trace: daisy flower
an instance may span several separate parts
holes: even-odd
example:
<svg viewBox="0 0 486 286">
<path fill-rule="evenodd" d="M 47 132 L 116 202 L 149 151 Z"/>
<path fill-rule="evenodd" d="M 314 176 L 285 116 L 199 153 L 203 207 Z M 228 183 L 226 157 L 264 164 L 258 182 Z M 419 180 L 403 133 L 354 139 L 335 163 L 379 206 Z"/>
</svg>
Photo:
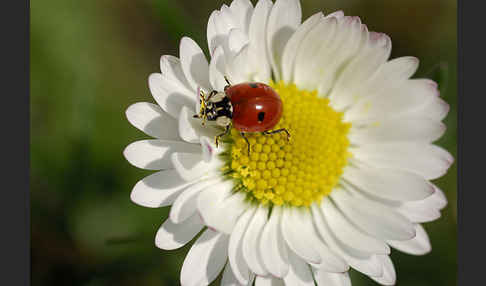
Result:
<svg viewBox="0 0 486 286">
<path fill-rule="evenodd" d="M 157 105 L 145 102 L 133 104 L 125 111 L 130 123 L 155 139 L 136 141 L 124 150 L 125 158 L 136 167 L 158 171 L 136 183 L 130 199 L 141 206 L 156 208 L 171 206 L 170 215 L 157 231 L 155 243 L 160 249 L 173 250 L 193 241 L 182 267 L 179 279 L 184 286 L 208 285 L 222 272 L 222 285 L 352 285 L 347 270 L 353 268 L 383 285 L 393 285 L 397 277 L 389 255 L 391 247 L 408 254 L 421 255 L 431 251 L 429 239 L 421 223 L 437 219 L 447 202 L 443 192 L 429 181 L 444 175 L 454 160 L 448 152 L 432 143 L 444 134 L 445 127 L 441 122 L 448 113 L 448 105 L 440 99 L 436 83 L 427 79 L 411 79 L 420 62 L 412 56 L 390 59 L 391 41 L 387 35 L 371 31 L 356 17 L 345 16 L 342 11 L 329 14 L 317 13 L 302 22 L 299 0 L 260 0 L 254 7 L 249 0 L 234 0 L 230 6 L 224 5 L 210 15 L 207 27 L 208 58 L 192 39 L 185 37 L 180 42 L 179 58 L 167 54 L 161 57 L 161 72 L 149 76 L 149 87 Z M 275 128 L 285 128 L 292 134 L 289 142 L 283 134 L 263 135 L 259 133 L 246 133 L 252 150 L 248 154 L 245 139 L 234 128 L 216 147 L 214 139 L 223 129 L 207 123 L 204 127 L 198 117 L 199 92 L 223 91 L 226 84 L 225 77 L 232 83 L 257 82 L 268 84 L 277 92 L 283 103 L 283 116 Z"/>
</svg>

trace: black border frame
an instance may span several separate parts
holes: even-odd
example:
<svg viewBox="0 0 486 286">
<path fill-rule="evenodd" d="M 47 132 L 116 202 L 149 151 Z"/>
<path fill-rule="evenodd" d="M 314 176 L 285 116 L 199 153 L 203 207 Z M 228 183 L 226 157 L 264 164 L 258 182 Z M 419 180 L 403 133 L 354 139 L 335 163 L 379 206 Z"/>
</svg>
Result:
<svg viewBox="0 0 486 286">
<path fill-rule="evenodd" d="M 482 228 L 484 224 L 482 211 L 484 207 L 485 197 L 481 180 L 484 175 L 484 168 L 480 165 L 484 155 L 484 147 L 486 143 L 483 134 L 485 120 L 482 117 L 484 104 L 478 102 L 484 98 L 484 76 L 483 67 L 486 61 L 483 55 L 486 49 L 486 45 L 482 39 L 483 34 L 482 30 L 484 26 L 481 23 L 484 17 L 483 13 L 484 9 L 479 1 L 458 1 L 458 104 L 458 154 L 457 158 L 458 168 L 458 198 L 457 202 L 458 212 L 458 278 L 457 285 L 480 285 L 485 283 L 475 283 L 484 279 L 482 276 L 483 266 L 482 258 L 485 253 L 483 245 L 486 237 Z M 470 130 L 468 140 L 465 135 L 465 130 Z M 464 199 L 468 197 L 468 204 L 466 207 Z M 468 109 L 464 109 L 466 101 Z M 470 162 L 466 167 L 465 162 Z M 465 147 L 465 139 L 468 145 Z"/>
<path fill-rule="evenodd" d="M 30 142 L 30 100 L 29 93 L 30 71 L 29 67 L 30 57 L 29 41 L 30 37 L 30 1 L 9 1 L 4 3 L 0 23 L 2 31 L 2 59 L 4 76 L 2 82 L 4 102 L 0 118 L 3 128 L 2 133 L 3 155 L 8 160 L 2 160 L 5 174 L 3 182 L 7 182 L 7 186 L 2 186 L 3 201 L 0 213 L 2 230 L 2 260 L 4 264 L 2 274 L 1 285 L 30 285 L 30 211 L 29 180 L 30 158 L 29 148 Z"/>
</svg>

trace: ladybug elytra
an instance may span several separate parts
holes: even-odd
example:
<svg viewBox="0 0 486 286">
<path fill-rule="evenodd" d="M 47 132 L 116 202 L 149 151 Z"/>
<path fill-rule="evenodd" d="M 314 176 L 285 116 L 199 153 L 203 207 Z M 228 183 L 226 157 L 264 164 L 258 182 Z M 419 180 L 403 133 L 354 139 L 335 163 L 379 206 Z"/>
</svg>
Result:
<svg viewBox="0 0 486 286">
<path fill-rule="evenodd" d="M 215 141 L 217 147 L 219 143 L 219 139 L 229 133 L 232 126 L 239 131 L 241 135 L 246 141 L 248 148 L 248 153 L 250 153 L 250 144 L 244 133 L 253 133 L 257 132 L 265 135 L 283 132 L 287 133 L 287 139 L 291 138 L 289 132 L 284 128 L 273 130 L 271 129 L 277 125 L 281 118 L 283 111 L 283 104 L 278 94 L 269 86 L 263 83 L 255 82 L 247 82 L 234 85 L 231 85 L 225 76 L 227 84 L 222 93 L 214 90 L 206 96 L 203 91 L 199 91 L 199 114 L 193 116 L 196 118 L 201 118 L 203 126 L 206 120 L 211 121 L 215 121 L 217 125 L 225 128 L 224 132 L 216 136 Z"/>
</svg>

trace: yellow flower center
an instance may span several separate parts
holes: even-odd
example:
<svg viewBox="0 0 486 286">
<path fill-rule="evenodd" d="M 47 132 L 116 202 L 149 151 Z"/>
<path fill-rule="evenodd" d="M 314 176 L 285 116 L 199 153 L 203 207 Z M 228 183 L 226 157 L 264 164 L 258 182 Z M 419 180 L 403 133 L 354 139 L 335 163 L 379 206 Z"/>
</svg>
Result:
<svg viewBox="0 0 486 286">
<path fill-rule="evenodd" d="M 249 200 L 263 204 L 267 204 L 299 206 L 308 206 L 313 202 L 319 201 L 325 196 L 329 194 L 337 183 L 350 154 L 348 150 L 349 142 L 347 135 L 351 124 L 342 122 L 342 113 L 336 111 L 330 106 L 327 98 L 318 97 L 318 91 L 311 91 L 300 90 L 293 84 L 287 84 L 283 82 L 269 84 L 279 94 L 284 106 L 283 116 L 278 124 L 274 129 L 286 128 L 292 136 L 289 142 L 284 132 L 270 135 L 265 135 L 258 133 L 249 133 L 245 134 L 249 141 L 251 149 L 249 156 L 247 150 L 247 143 L 237 130 L 232 129 L 230 143 L 225 153 L 228 159 L 222 171 L 235 181 L 235 191 L 242 191 L 247 193 Z"/>
</svg>

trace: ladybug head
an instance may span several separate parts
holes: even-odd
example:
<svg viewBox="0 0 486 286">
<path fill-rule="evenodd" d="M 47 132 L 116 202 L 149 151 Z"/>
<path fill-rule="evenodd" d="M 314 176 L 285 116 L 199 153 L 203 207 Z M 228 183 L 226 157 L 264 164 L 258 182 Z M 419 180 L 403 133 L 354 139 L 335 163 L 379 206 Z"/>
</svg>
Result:
<svg viewBox="0 0 486 286">
<path fill-rule="evenodd" d="M 200 89 L 199 95 L 198 114 L 193 117 L 202 118 L 202 124 L 204 125 L 206 120 L 209 121 L 215 121 L 219 125 L 225 127 L 231 123 L 232 113 L 232 108 L 231 103 L 225 93 L 223 92 L 212 91 L 209 95 L 203 94 L 205 93 Z"/>
</svg>

